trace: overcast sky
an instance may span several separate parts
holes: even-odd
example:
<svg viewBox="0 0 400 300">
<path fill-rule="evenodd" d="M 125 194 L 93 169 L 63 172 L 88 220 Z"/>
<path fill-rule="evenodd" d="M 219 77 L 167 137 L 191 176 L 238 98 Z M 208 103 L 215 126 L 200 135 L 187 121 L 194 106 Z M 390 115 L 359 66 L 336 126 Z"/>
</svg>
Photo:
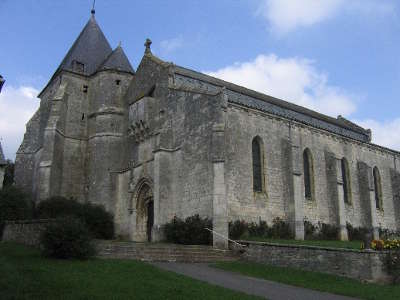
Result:
<svg viewBox="0 0 400 300">
<path fill-rule="evenodd" d="M 161 58 L 179 65 L 201 71 L 273 96 L 302 105 L 334 117 L 340 114 L 372 130 L 374 142 L 400 151 L 400 1 L 382 0 L 175 0 L 142 1 L 96 0 L 96 19 L 114 49 L 120 42 L 135 69 L 144 53 L 144 41 L 148 37 L 153 40 L 152 51 Z M 0 137 L 6 157 L 13 159 L 25 132 L 25 124 L 37 109 L 40 101 L 36 97 L 53 73 L 89 18 L 92 0 L 0 0 L 0 74 L 7 80 L 0 97 Z"/>
</svg>

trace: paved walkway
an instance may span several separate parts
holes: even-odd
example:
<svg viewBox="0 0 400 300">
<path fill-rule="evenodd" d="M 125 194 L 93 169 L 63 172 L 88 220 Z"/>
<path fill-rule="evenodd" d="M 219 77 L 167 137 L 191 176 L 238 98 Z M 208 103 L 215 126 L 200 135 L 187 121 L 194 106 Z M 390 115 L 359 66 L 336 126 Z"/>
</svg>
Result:
<svg viewBox="0 0 400 300">
<path fill-rule="evenodd" d="M 153 265 L 166 270 L 181 274 L 216 285 L 253 295 L 264 297 L 271 300 L 352 300 L 356 300 L 353 298 L 315 291 L 307 289 L 251 277 L 244 276 L 239 274 L 233 273 L 210 267 L 207 264 L 195 263 L 154 262 Z"/>
</svg>

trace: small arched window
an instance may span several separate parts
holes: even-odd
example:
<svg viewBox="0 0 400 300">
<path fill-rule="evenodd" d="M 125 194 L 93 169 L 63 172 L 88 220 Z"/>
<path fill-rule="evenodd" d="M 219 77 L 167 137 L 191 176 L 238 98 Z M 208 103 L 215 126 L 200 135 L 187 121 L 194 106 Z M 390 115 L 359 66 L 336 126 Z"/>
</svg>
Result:
<svg viewBox="0 0 400 300">
<path fill-rule="evenodd" d="M 306 199 L 310 200 L 314 200 L 314 171 L 313 160 L 311 152 L 308 148 L 306 148 L 303 153 L 303 159 L 304 177 L 305 197 Z"/>
<path fill-rule="evenodd" d="M 374 167 L 373 172 L 374 186 L 375 196 L 376 208 L 380 210 L 384 209 L 383 208 L 382 193 L 381 179 L 379 171 L 377 167 Z"/>
<path fill-rule="evenodd" d="M 263 151 L 262 142 L 260 137 L 255 137 L 252 141 L 252 155 L 253 177 L 253 190 L 257 192 L 262 192 L 263 190 Z"/>
<path fill-rule="evenodd" d="M 341 167 L 343 184 L 344 200 L 345 203 L 347 204 L 351 204 L 351 187 L 350 176 L 349 167 L 347 159 L 343 157 L 341 160 Z"/>
</svg>

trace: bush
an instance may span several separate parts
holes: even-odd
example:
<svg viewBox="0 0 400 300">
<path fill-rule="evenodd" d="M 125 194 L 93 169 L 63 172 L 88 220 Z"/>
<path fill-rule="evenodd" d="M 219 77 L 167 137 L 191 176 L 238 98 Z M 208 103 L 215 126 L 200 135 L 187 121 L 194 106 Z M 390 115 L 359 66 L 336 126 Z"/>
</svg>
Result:
<svg viewBox="0 0 400 300">
<path fill-rule="evenodd" d="M 394 230 L 386 229 L 379 228 L 379 236 L 380 238 L 385 240 L 392 239 L 399 239 L 400 237 L 400 232 Z"/>
<path fill-rule="evenodd" d="M 313 225 L 307 218 L 304 218 L 304 227 L 305 239 L 309 240 L 317 238 L 316 232 L 317 230 L 317 226 Z"/>
<path fill-rule="evenodd" d="M 238 220 L 229 223 L 229 238 L 234 239 L 246 238 L 246 236 L 253 237 L 276 238 L 285 239 L 289 239 L 293 237 L 289 224 L 282 220 L 282 219 L 278 217 L 273 220 L 273 223 L 271 227 L 268 226 L 267 222 L 260 220 L 258 224 L 254 222 L 248 223 L 242 220 Z"/>
<path fill-rule="evenodd" d="M 322 240 L 337 240 L 338 238 L 339 228 L 335 225 L 328 224 L 324 223 L 319 223 L 320 225 L 319 234 L 319 238 Z"/>
<path fill-rule="evenodd" d="M 266 222 L 261 220 L 260 220 L 258 224 L 253 222 L 248 225 L 248 230 L 249 236 L 263 237 L 267 236 L 269 232 L 269 228 Z"/>
<path fill-rule="evenodd" d="M 36 210 L 36 214 L 38 218 L 46 219 L 51 218 L 56 218 L 62 216 L 69 216 L 74 215 L 76 216 L 80 214 L 82 210 L 82 205 L 78 202 L 72 198 L 68 199 L 64 197 L 60 196 L 54 196 L 42 201 L 37 205 Z"/>
<path fill-rule="evenodd" d="M 235 240 L 239 239 L 247 233 L 248 231 L 249 226 L 248 223 L 242 220 L 237 220 L 233 222 L 229 222 L 229 238 Z"/>
<path fill-rule="evenodd" d="M 289 224 L 282 220 L 281 218 L 277 217 L 274 219 L 273 220 L 273 224 L 270 230 L 270 237 L 275 238 L 285 239 L 289 239 L 293 238 L 292 232 L 291 232 Z"/>
<path fill-rule="evenodd" d="M 42 249 L 43 254 L 47 257 L 66 259 L 70 258 L 83 259 L 87 259 L 95 254 L 95 250 L 91 240 L 91 236 L 84 222 L 77 218 L 69 216 L 65 217 L 57 218 L 55 222 L 47 225 L 40 237 L 40 241 L 43 248 Z"/>
<path fill-rule="evenodd" d="M 71 198 L 69 199 L 57 195 L 39 203 L 36 210 L 36 213 L 39 218 L 53 218 L 65 216 L 73 216 L 82 220 L 86 225 L 93 237 L 99 239 L 112 239 L 114 236 L 114 225 L 113 216 L 105 210 L 102 206 L 89 203 L 82 204 Z"/>
<path fill-rule="evenodd" d="M 206 217 L 207 218 L 202 218 L 197 214 L 187 218 L 184 221 L 179 218 L 175 216 L 172 221 L 166 224 L 164 228 L 165 234 L 167 241 L 179 244 L 193 245 L 198 244 L 205 244 L 207 245 L 212 244 L 212 233 L 205 229 L 206 228 L 212 229 L 212 221 Z"/>
<path fill-rule="evenodd" d="M 32 203 L 26 194 L 19 189 L 13 186 L 12 186 L 1 189 L 0 192 L 0 239 L 3 233 L 4 225 L 6 220 L 17 220 L 28 219 L 32 218 Z"/>
<path fill-rule="evenodd" d="M 348 234 L 348 237 L 350 241 L 358 240 L 362 241 L 365 240 L 366 235 L 368 234 L 369 230 L 363 227 L 354 227 L 349 223 L 347 221 L 346 226 Z"/>
<path fill-rule="evenodd" d="M 99 205 L 95 205 L 90 203 L 81 204 L 83 209 L 81 216 L 85 222 L 89 230 L 93 235 L 94 238 L 101 239 L 113 239 L 114 235 L 114 224 L 113 215 L 106 211 L 103 206 Z"/>
</svg>

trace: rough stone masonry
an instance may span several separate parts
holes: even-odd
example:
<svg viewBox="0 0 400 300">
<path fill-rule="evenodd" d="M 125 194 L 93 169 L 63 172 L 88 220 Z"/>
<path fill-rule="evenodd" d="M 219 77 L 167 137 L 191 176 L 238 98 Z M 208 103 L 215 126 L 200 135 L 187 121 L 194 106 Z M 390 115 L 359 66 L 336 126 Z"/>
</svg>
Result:
<svg viewBox="0 0 400 300">
<path fill-rule="evenodd" d="M 227 247 L 227 241 L 219 235 L 228 236 L 228 221 L 239 219 L 250 221 L 266 220 L 269 224 L 277 216 L 289 222 L 297 239 L 304 238 L 304 218 L 314 223 L 321 222 L 340 226 L 340 239 L 347 239 L 346 223 L 370 228 L 378 238 L 378 227 L 394 230 L 400 230 L 399 174 L 400 156 L 398 152 L 371 143 L 371 132 L 341 117 L 332 118 L 293 104 L 163 61 L 151 53 L 151 40 L 146 40 L 143 58 L 135 72 L 121 46 L 112 49 L 97 23 L 93 12 L 89 20 L 46 86 L 39 95 L 40 107 L 27 124 L 24 139 L 17 153 L 15 171 L 17 185 L 33 195 L 37 202 L 55 195 L 60 195 L 103 205 L 114 215 L 118 236 L 137 241 L 156 241 L 162 239 L 162 226 L 176 215 L 182 218 L 196 214 L 213 218 L 214 240 L 215 247 Z"/>
</svg>

